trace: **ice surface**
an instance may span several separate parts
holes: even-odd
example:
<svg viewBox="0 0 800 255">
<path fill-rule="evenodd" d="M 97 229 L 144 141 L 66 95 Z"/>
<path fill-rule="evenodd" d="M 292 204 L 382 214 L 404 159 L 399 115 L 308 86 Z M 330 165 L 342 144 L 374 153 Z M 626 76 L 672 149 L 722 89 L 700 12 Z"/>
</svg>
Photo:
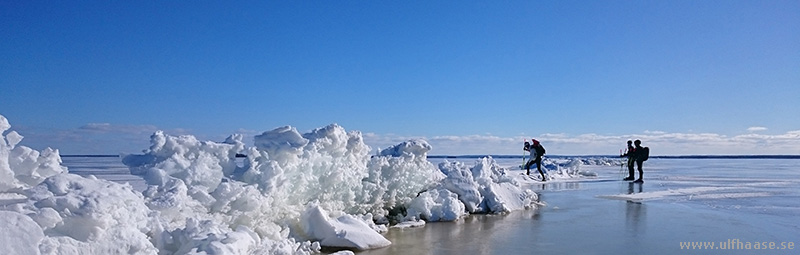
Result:
<svg viewBox="0 0 800 255">
<path fill-rule="evenodd" d="M 638 184 L 620 180 L 628 173 L 619 165 L 614 165 L 614 159 L 580 160 L 588 163 L 579 170 L 596 173 L 594 177 L 563 179 L 541 182 L 525 178 L 516 180 L 538 193 L 547 205 L 534 210 L 520 210 L 498 215 L 474 215 L 459 220 L 457 224 L 429 224 L 422 228 L 409 228 L 392 231 L 384 235 L 394 243 L 390 248 L 365 251 L 358 254 L 369 255 L 423 254 L 630 254 L 681 254 L 692 253 L 715 254 L 796 254 L 800 226 L 797 221 L 800 210 L 800 191 L 796 188 L 800 182 L 800 161 L 793 159 L 651 159 L 645 163 L 645 184 Z M 712 249 L 689 251 L 681 246 L 682 242 L 704 242 L 718 245 L 729 240 L 749 242 L 795 243 L 795 249 L 756 250 Z M 499 166 L 517 167 L 521 160 L 501 158 L 496 161 Z M 514 176 L 524 171 L 516 170 Z"/>
</svg>

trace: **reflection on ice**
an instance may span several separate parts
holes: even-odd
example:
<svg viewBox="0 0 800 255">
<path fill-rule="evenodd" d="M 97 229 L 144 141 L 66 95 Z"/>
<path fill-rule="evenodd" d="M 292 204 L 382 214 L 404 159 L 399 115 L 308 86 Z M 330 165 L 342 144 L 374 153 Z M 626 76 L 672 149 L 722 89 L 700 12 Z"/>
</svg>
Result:
<svg viewBox="0 0 800 255">
<path fill-rule="evenodd" d="M 628 195 L 631 195 L 635 193 L 643 193 L 644 191 L 643 186 L 645 185 L 642 183 L 637 183 L 629 182 L 627 186 L 628 186 Z"/>
</svg>

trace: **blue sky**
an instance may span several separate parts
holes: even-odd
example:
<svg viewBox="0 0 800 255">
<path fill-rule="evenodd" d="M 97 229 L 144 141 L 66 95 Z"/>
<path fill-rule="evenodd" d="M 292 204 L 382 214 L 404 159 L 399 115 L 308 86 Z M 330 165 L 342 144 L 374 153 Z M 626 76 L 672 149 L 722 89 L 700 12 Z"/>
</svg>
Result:
<svg viewBox="0 0 800 255">
<path fill-rule="evenodd" d="M 12 129 L 26 137 L 21 144 L 37 149 L 50 146 L 66 154 L 96 154 L 135 153 L 149 147 L 149 135 L 159 129 L 174 135 L 190 134 L 202 139 L 220 141 L 234 132 L 250 136 L 288 124 L 304 132 L 333 123 L 362 132 L 369 146 L 385 147 L 410 138 L 425 138 L 435 147 L 430 154 L 518 154 L 522 138 L 539 138 L 553 155 L 616 154 L 627 139 L 641 139 L 657 154 L 800 154 L 800 36 L 800 1 L 445 1 L 241 1 L 231 2 L 89 1 L 0 1 L 0 114 L 9 119 Z"/>
</svg>

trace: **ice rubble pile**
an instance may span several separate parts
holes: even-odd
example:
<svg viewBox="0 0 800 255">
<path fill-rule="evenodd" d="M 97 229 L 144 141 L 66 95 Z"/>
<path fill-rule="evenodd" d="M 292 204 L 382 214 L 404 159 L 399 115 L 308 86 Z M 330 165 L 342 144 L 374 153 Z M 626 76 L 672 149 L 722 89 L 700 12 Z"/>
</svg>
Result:
<svg viewBox="0 0 800 255">
<path fill-rule="evenodd" d="M 130 186 L 93 178 L 85 178 L 67 173 L 67 168 L 61 165 L 61 159 L 58 150 L 46 149 L 41 152 L 17 144 L 24 138 L 14 131 L 5 132 L 11 128 L 6 118 L 0 115 L 0 190 L 0 244 L 0 254 L 90 254 L 113 253 L 136 253 L 151 254 L 157 251 L 147 235 L 149 222 L 152 218 L 152 212 L 145 204 L 142 195 L 134 191 Z"/>
<path fill-rule="evenodd" d="M 521 188 L 492 158 L 484 158 L 472 167 L 456 162 L 445 162 L 436 167 L 426 159 L 431 146 L 423 140 L 411 140 L 386 149 L 373 157 L 358 131 L 348 132 L 335 124 L 303 134 L 291 127 L 281 127 L 256 136 L 253 147 L 245 147 L 241 135 L 234 135 L 220 143 L 198 140 L 192 136 L 171 136 L 159 131 L 151 135 L 151 146 L 140 155 L 125 155 L 123 161 L 133 174 L 142 176 L 150 186 L 143 192 L 137 192 L 129 185 L 69 174 L 61 164 L 58 150 L 46 149 L 40 152 L 18 145 L 23 137 L 13 131 L 6 132 L 10 127 L 6 119 L 0 115 L 0 193 L 5 194 L 1 199 L 0 240 L 11 245 L 0 247 L 0 253 L 49 254 L 103 254 L 118 253 L 141 254 L 205 253 L 210 254 L 310 254 L 325 246 L 367 249 L 391 245 L 380 233 L 390 221 L 420 226 L 420 219 L 430 221 L 452 221 L 468 213 L 504 212 L 524 208 L 536 200 L 536 194 Z M 236 154 L 246 154 L 246 159 L 237 161 Z"/>
</svg>

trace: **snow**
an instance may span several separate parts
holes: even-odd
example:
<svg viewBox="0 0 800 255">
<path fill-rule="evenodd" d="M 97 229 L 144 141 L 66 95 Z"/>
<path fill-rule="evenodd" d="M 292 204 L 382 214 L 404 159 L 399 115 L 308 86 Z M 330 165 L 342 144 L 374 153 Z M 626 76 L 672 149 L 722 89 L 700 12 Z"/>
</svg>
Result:
<svg viewBox="0 0 800 255">
<path fill-rule="evenodd" d="M 666 199 L 672 197 L 685 197 L 688 199 L 726 199 L 773 196 L 773 194 L 766 192 L 747 192 L 747 187 L 740 185 L 736 187 L 709 187 L 705 186 L 688 188 L 671 189 L 660 191 L 634 193 L 630 194 L 600 195 L 596 197 L 608 199 L 633 201 L 656 200 Z"/>
<path fill-rule="evenodd" d="M 3 226 L 4 231 L 0 231 L 0 243 L 4 244 L 0 246 L 0 254 L 40 254 L 38 245 L 44 237 L 44 233 L 37 223 L 33 221 L 30 217 L 20 213 L 8 211 L 0 211 L 0 226 Z"/>
<path fill-rule="evenodd" d="M 47 148 L 41 152 L 36 151 L 24 146 L 15 146 L 24 138 L 15 131 L 5 132 L 12 127 L 4 116 L 0 115 L 0 134 L 2 134 L 2 139 L 0 139 L 0 192 L 17 191 L 33 186 L 40 182 L 45 178 L 67 171 L 66 167 L 61 166 L 61 159 L 57 150 Z"/>
<path fill-rule="evenodd" d="M 323 210 L 320 206 L 312 206 L 302 216 L 305 234 L 315 240 L 320 240 L 320 245 L 331 247 L 351 247 L 363 250 L 389 246 L 391 242 L 378 233 L 373 231 L 363 231 L 371 228 L 366 222 L 351 215 L 345 214 L 339 217 L 332 219 L 328 217 L 328 213 Z"/>
<path fill-rule="evenodd" d="M 256 136 L 253 147 L 245 147 L 241 135 L 232 135 L 222 142 L 201 141 L 190 135 L 172 136 L 158 130 L 151 137 L 151 146 L 141 154 L 123 155 L 122 162 L 129 167 L 131 174 L 141 176 L 148 185 L 142 192 L 127 184 L 72 174 L 62 165 L 58 150 L 47 148 L 39 152 L 21 145 L 23 137 L 14 131 L 6 118 L 0 115 L 0 219 L 0 240 L 11 245 L 0 248 L 3 254 L 255 254 L 312 254 L 327 246 L 361 250 L 390 246 L 391 242 L 382 236 L 389 228 L 425 227 L 425 221 L 455 221 L 473 213 L 502 213 L 529 208 L 537 204 L 538 195 L 525 187 L 528 181 L 500 166 L 490 157 L 481 158 L 472 165 L 448 161 L 435 165 L 426 158 L 431 147 L 425 140 L 409 140 L 370 155 L 371 148 L 364 143 L 360 131 L 347 131 L 336 123 L 301 134 L 292 126 L 280 127 Z M 582 176 L 580 163 L 546 160 L 546 167 L 554 180 Z M 237 161 L 236 154 L 246 154 L 246 159 Z M 349 250 L 338 254 L 353 254 Z"/>
<path fill-rule="evenodd" d="M 601 198 L 621 200 L 639 201 L 646 200 L 650 200 L 663 199 L 667 197 L 676 196 L 687 196 L 729 189 L 733 189 L 729 187 L 691 187 L 693 188 L 672 189 L 660 191 L 646 192 L 627 194 L 605 195 L 597 196 Z"/>
</svg>

